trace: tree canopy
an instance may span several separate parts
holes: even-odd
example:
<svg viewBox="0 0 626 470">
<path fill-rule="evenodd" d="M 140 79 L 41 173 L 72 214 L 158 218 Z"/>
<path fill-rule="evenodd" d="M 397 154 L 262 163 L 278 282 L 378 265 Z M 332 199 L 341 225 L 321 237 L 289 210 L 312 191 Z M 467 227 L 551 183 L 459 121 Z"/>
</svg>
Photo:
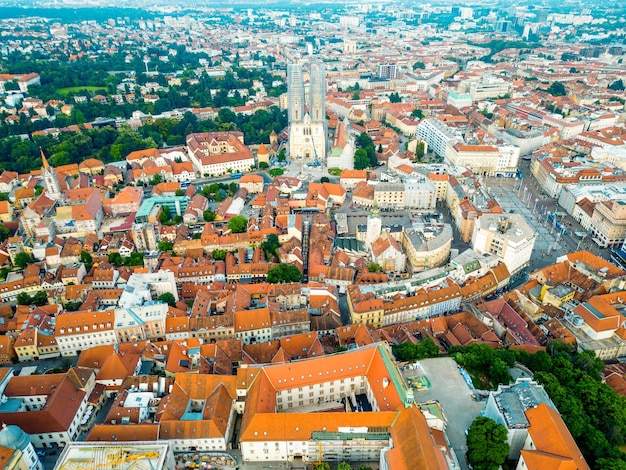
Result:
<svg viewBox="0 0 626 470">
<path fill-rule="evenodd" d="M 272 268 L 268 271 L 267 280 L 270 283 L 275 283 L 298 282 L 302 280 L 302 274 L 299 269 L 295 266 L 287 264 L 282 263 Z"/>
<path fill-rule="evenodd" d="M 16 254 L 14 258 L 14 264 L 19 267 L 23 269 L 27 267 L 29 264 L 33 262 L 33 260 L 32 256 L 25 252 L 21 252 L 17 254 Z"/>
<path fill-rule="evenodd" d="M 176 301 L 175 297 L 172 293 L 168 292 L 165 292 L 157 297 L 157 300 L 167 303 L 170 307 L 175 307 L 176 305 Z"/>
<path fill-rule="evenodd" d="M 370 165 L 370 161 L 368 156 L 366 150 L 362 149 L 357 149 L 354 154 L 354 168 L 358 170 L 367 169 Z"/>
<path fill-rule="evenodd" d="M 262 242 L 260 246 L 263 251 L 265 252 L 266 258 L 269 262 L 273 256 L 278 257 L 278 253 L 277 251 L 280 246 L 280 243 L 277 234 L 269 234 L 267 239 Z"/>
<path fill-rule="evenodd" d="M 498 470 L 500 466 L 506 461 L 509 453 L 509 445 L 507 439 L 507 428 L 487 417 L 479 416 L 474 421 L 468 430 L 467 436 L 468 458 L 474 469 L 479 470 Z"/>
<path fill-rule="evenodd" d="M 235 216 L 229 219 L 228 223 L 228 227 L 231 232 L 236 233 L 242 233 L 246 231 L 247 227 L 248 220 L 243 216 Z"/>
<path fill-rule="evenodd" d="M 567 93 L 565 86 L 562 82 L 556 81 L 550 85 L 546 91 L 552 95 L 555 96 L 565 96 Z"/>
<path fill-rule="evenodd" d="M 397 360 L 402 361 L 415 361 L 427 358 L 437 357 L 440 353 L 439 349 L 431 337 L 425 337 L 423 340 L 416 344 L 406 342 L 401 344 L 392 346 L 392 351 Z"/>
<path fill-rule="evenodd" d="M 626 460 L 626 455 L 619 449 L 626 441 L 626 398 L 618 394 L 601 380 L 599 372 L 603 369 L 603 364 L 592 351 L 574 352 L 569 344 L 558 341 L 549 342 L 546 350 L 531 354 L 521 351 L 495 350 L 485 345 L 473 345 L 466 347 L 451 347 L 449 352 L 471 375 L 478 388 L 492 387 L 499 383 L 508 383 L 511 377 L 504 375 L 503 368 L 513 366 L 516 361 L 521 362 L 534 373 L 534 379 L 541 383 L 559 411 L 564 421 L 590 466 L 595 469 L 620 468 Z"/>
</svg>

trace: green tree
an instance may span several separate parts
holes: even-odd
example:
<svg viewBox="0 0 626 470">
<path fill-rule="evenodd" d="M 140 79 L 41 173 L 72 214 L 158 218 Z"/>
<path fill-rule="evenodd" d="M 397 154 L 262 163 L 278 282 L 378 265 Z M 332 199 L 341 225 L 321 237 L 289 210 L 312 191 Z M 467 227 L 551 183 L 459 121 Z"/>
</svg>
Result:
<svg viewBox="0 0 626 470">
<path fill-rule="evenodd" d="M 16 301 L 18 305 L 31 305 L 32 300 L 30 295 L 29 294 L 24 292 L 20 292 L 16 297 Z"/>
<path fill-rule="evenodd" d="M 163 252 L 168 252 L 172 250 L 173 248 L 173 242 L 165 240 L 158 242 L 158 249 Z"/>
<path fill-rule="evenodd" d="M 278 156 L 278 158 L 277 156 L 279 162 L 282 162 L 286 160 L 286 151 L 284 147 L 279 151 Z"/>
<path fill-rule="evenodd" d="M 546 91 L 549 93 L 554 96 L 565 96 L 567 92 L 565 86 L 562 82 L 556 81 L 550 85 Z"/>
<path fill-rule="evenodd" d="M 622 79 L 619 79 L 609 85 L 608 87 L 610 90 L 617 91 L 621 91 L 625 90 L 625 86 Z"/>
<path fill-rule="evenodd" d="M 599 458 L 596 462 L 596 468 L 604 470 L 626 470 L 626 461 L 619 459 L 603 458 Z"/>
<path fill-rule="evenodd" d="M 265 252 L 267 261 L 269 260 L 274 256 L 278 257 L 278 253 L 277 251 L 280 246 L 279 240 L 277 234 L 270 234 L 260 245 L 261 249 Z"/>
<path fill-rule="evenodd" d="M 169 207 L 167 206 L 162 206 L 161 211 L 159 215 L 159 222 L 164 225 L 170 222 L 171 218 L 171 212 Z"/>
<path fill-rule="evenodd" d="M 112 264 L 117 267 L 119 267 L 123 265 L 123 261 L 121 256 L 118 251 L 113 253 L 108 254 L 108 261 Z"/>
<path fill-rule="evenodd" d="M 342 462 L 340 463 L 339 463 L 336 469 L 337 470 L 352 470 L 352 467 L 346 462 Z"/>
<path fill-rule="evenodd" d="M 370 167 L 370 160 L 366 150 L 361 148 L 355 151 L 354 156 L 354 169 L 361 170 Z"/>
<path fill-rule="evenodd" d="M 6 240 L 11 237 L 11 233 L 9 229 L 4 226 L 5 225 L 0 224 L 0 242 L 2 242 Z"/>
<path fill-rule="evenodd" d="M 71 302 L 67 302 L 63 307 L 66 311 L 71 312 L 79 311 L 81 306 L 82 306 L 82 302 L 80 301 L 75 301 Z"/>
<path fill-rule="evenodd" d="M 360 98 L 360 91 L 358 90 L 354 90 L 352 97 L 352 100 L 359 100 Z"/>
<path fill-rule="evenodd" d="M 48 304 L 48 300 L 47 293 L 44 291 L 38 291 L 32 296 L 30 296 L 30 300 L 29 305 L 43 306 L 44 305 Z"/>
<path fill-rule="evenodd" d="M 162 175 L 156 173 L 150 181 L 150 185 L 154 186 L 162 182 L 163 180 L 163 179 Z"/>
<path fill-rule="evenodd" d="M 418 119 L 422 119 L 424 118 L 424 114 L 422 110 L 417 108 L 411 112 L 411 116 Z"/>
<path fill-rule="evenodd" d="M 325 176 L 321 177 L 320 181 L 321 183 L 325 183 L 330 181 L 329 177 Z"/>
<path fill-rule="evenodd" d="M 212 258 L 215 260 L 225 260 L 227 252 L 225 251 L 227 250 L 219 249 L 215 249 L 212 253 Z"/>
<path fill-rule="evenodd" d="M 260 162 L 259 163 L 259 169 L 265 169 L 269 168 L 269 164 L 266 162 L 262 162 L 264 161 Z"/>
<path fill-rule="evenodd" d="M 23 269 L 33 262 L 33 260 L 32 256 L 25 252 L 20 252 L 15 256 L 14 261 L 15 266 L 19 267 Z"/>
<path fill-rule="evenodd" d="M 425 69 L 425 65 L 423 62 L 419 61 L 418 61 L 414 63 L 412 69 L 413 67 L 413 70 L 421 69 Z"/>
<path fill-rule="evenodd" d="M 398 92 L 393 92 L 389 95 L 389 99 L 391 103 L 400 103 L 402 100 Z"/>
<path fill-rule="evenodd" d="M 314 464 L 314 470 L 331 470 L 330 464 L 326 463 L 328 462 L 322 462 L 324 463 L 320 463 Z"/>
<path fill-rule="evenodd" d="M 228 222 L 228 227 L 231 232 L 236 233 L 241 233 L 246 232 L 248 220 L 243 216 L 235 216 L 230 218 Z"/>
<path fill-rule="evenodd" d="M 207 222 L 211 222 L 215 220 L 216 215 L 214 211 L 210 210 L 205 210 L 203 213 L 203 219 Z"/>
<path fill-rule="evenodd" d="M 302 273 L 298 269 L 298 268 L 292 265 L 281 263 L 268 271 L 267 280 L 270 284 L 271 283 L 299 282 L 302 278 Z"/>
<path fill-rule="evenodd" d="M 468 459 L 475 470 L 498 470 L 499 466 L 503 464 L 508 456 L 509 452 L 509 445 L 507 441 L 507 430 L 503 425 L 499 424 L 487 417 L 480 416 L 474 420 L 468 431 L 467 437 Z"/>
<path fill-rule="evenodd" d="M 378 263 L 374 262 L 370 262 L 368 265 L 368 271 L 371 272 L 382 272 L 383 270 L 381 266 Z"/>
<path fill-rule="evenodd" d="M 184 196 L 185 194 L 184 190 L 180 189 L 177 189 L 175 192 L 175 196 L 181 197 L 179 196 Z"/>
<path fill-rule="evenodd" d="M 176 307 L 176 300 L 173 294 L 169 292 L 165 292 L 157 297 L 157 300 L 167 303 L 170 307 Z"/>
<path fill-rule="evenodd" d="M 275 177 L 280 176 L 284 174 L 284 170 L 281 168 L 274 168 L 270 170 L 269 171 L 269 175 L 273 177 Z"/>
<path fill-rule="evenodd" d="M 81 251 L 80 254 L 79 258 L 80 262 L 84 264 L 87 271 L 89 271 L 91 268 L 93 264 L 93 258 L 91 254 L 85 251 Z"/>
<path fill-rule="evenodd" d="M 402 361 L 414 361 L 432 357 L 437 357 L 440 353 L 439 349 L 432 338 L 426 336 L 423 340 L 416 344 L 407 342 L 392 346 L 392 351 L 397 360 Z"/>
<path fill-rule="evenodd" d="M 143 266 L 144 264 L 144 253 L 142 252 L 133 252 L 127 257 L 123 258 L 123 265 L 132 267 L 133 266 Z"/>
<path fill-rule="evenodd" d="M 420 161 L 422 160 L 425 154 L 425 143 L 421 140 L 416 146 L 416 158 L 419 162 Z"/>
</svg>

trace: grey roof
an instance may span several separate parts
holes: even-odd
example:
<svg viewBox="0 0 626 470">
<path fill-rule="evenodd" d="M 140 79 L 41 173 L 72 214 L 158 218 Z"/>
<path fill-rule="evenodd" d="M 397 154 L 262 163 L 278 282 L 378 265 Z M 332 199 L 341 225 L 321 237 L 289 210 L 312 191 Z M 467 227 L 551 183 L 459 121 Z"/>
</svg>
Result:
<svg viewBox="0 0 626 470">
<path fill-rule="evenodd" d="M 545 390 L 542 386 L 527 380 L 518 380 L 516 383 L 506 388 L 501 388 L 499 392 L 494 393 L 494 398 L 499 409 L 503 416 L 507 426 L 509 429 L 520 428 L 526 428 L 530 425 L 525 415 L 525 411 L 544 403 L 558 411 Z"/>
</svg>

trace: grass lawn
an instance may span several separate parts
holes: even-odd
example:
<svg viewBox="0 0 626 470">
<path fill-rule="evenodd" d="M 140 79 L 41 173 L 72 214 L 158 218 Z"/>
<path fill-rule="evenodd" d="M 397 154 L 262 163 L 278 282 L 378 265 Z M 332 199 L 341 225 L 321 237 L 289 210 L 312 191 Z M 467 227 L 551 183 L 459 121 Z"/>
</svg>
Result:
<svg viewBox="0 0 626 470">
<path fill-rule="evenodd" d="M 328 168 L 328 173 L 333 176 L 338 176 L 341 174 L 342 170 L 343 169 L 337 168 Z"/>
<path fill-rule="evenodd" d="M 73 92 L 86 91 L 92 92 L 95 91 L 102 90 L 106 90 L 106 87 L 102 86 L 76 86 L 74 87 L 69 87 L 61 88 L 57 89 L 57 92 L 63 95 L 66 95 Z"/>
</svg>

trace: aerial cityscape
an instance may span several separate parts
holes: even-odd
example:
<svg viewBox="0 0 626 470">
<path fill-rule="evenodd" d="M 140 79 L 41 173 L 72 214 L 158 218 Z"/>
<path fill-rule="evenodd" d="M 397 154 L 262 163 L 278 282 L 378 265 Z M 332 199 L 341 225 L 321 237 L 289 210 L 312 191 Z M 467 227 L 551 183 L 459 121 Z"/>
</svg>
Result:
<svg viewBox="0 0 626 470">
<path fill-rule="evenodd" d="M 0 469 L 29 470 L 307 469 L 312 470 L 626 470 L 626 9 L 621 2 L 569 2 L 471 3 L 236 1 L 144 1 L 3 0 L 0 15 Z"/>
</svg>

